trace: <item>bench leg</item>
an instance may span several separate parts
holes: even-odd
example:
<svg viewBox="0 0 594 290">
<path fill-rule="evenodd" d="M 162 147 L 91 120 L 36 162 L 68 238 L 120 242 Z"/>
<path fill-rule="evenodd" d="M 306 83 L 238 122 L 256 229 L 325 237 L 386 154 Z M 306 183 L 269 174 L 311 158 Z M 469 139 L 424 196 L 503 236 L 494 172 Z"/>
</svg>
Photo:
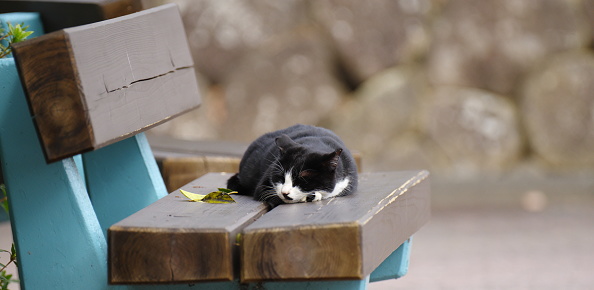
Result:
<svg viewBox="0 0 594 290">
<path fill-rule="evenodd" d="M 380 264 L 372 273 L 370 277 L 370 282 L 373 282 L 391 279 L 396 279 L 406 275 L 408 269 L 410 256 L 410 252 L 412 241 L 412 237 L 407 240 Z"/>
<path fill-rule="evenodd" d="M 88 191 L 96 213 L 104 233 L 105 234 L 110 226 L 137 211 L 149 205 L 167 194 L 165 186 L 157 165 L 145 136 L 142 132 L 137 135 L 100 149 L 82 155 L 83 163 Z"/>
<path fill-rule="evenodd" d="M 23 289 L 93 289 L 87 285 L 106 285 L 107 270 L 105 258 L 106 243 L 73 159 L 67 159 L 47 165 L 44 158 L 14 63 L 13 59 L 0 59 L 0 74 L 3 78 L 0 84 L 0 153 L 7 190 L 13 233 L 18 255 L 20 280 Z"/>
<path fill-rule="evenodd" d="M 250 289 L 257 290 L 255 289 L 278 290 L 315 290 L 319 289 L 330 290 L 362 290 L 367 289 L 369 281 L 369 276 L 365 279 L 361 280 L 353 280 L 331 281 L 320 281 L 288 282 L 269 282 L 248 284 L 250 286 L 246 289 Z"/>
</svg>

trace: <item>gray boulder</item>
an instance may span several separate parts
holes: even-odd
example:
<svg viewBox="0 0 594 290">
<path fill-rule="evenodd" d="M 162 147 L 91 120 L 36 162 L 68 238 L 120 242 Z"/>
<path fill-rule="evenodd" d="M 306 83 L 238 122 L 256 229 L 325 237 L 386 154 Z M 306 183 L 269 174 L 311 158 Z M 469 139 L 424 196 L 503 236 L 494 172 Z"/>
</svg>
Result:
<svg viewBox="0 0 594 290">
<path fill-rule="evenodd" d="M 311 1 L 312 13 L 317 21 L 330 37 L 335 45 L 338 54 L 346 69 L 356 82 L 361 82 L 383 69 L 402 63 L 409 62 L 423 55 L 428 45 L 428 36 L 426 24 L 432 4 L 431 0 L 398 1 L 388 0 L 361 1 L 357 0 L 321 0 L 319 1 Z"/>
<path fill-rule="evenodd" d="M 435 88 L 434 92 L 427 103 L 423 116 L 424 124 L 424 129 L 431 143 L 432 161 L 436 168 L 447 168 L 452 174 L 471 175 L 482 170 L 486 171 L 499 172 L 511 167 L 519 160 L 523 147 L 522 139 L 519 131 L 518 116 L 513 104 L 505 97 L 481 90 L 468 88 L 439 86 Z"/>
<path fill-rule="evenodd" d="M 521 110 L 526 127 L 527 136 L 531 146 L 536 153 L 545 160 L 555 165 L 575 166 L 594 165 L 594 54 L 590 52 L 583 52 L 579 53 L 569 53 L 552 59 L 543 67 L 536 69 L 527 79 L 523 90 Z"/>
<path fill-rule="evenodd" d="M 579 1 L 560 1 L 554 0 L 532 1 L 481 1 L 449 0 L 444 3 L 433 24 L 432 33 L 432 43 L 428 58 L 428 69 L 430 78 L 433 84 L 442 85 L 454 85 L 474 87 L 508 95 L 516 89 L 522 76 L 532 67 L 552 53 L 574 48 L 586 47 L 589 41 L 588 28 L 584 20 Z"/>
</svg>

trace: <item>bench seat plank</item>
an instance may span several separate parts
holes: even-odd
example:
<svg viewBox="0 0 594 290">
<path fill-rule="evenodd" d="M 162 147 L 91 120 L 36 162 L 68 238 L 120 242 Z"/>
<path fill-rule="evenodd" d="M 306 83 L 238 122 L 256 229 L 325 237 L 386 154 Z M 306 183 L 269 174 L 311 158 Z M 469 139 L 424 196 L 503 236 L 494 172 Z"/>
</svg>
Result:
<svg viewBox="0 0 594 290">
<path fill-rule="evenodd" d="M 430 219 L 430 205 L 429 174 L 426 170 L 399 172 L 360 174 L 359 190 L 353 195 L 311 203 L 283 205 L 277 207 L 244 229 L 242 244 L 241 276 L 242 282 L 280 280 L 331 279 L 363 279 L 367 276 L 416 231 Z"/>
<path fill-rule="evenodd" d="M 35 122 L 48 163 L 71 156 L 100 148 L 136 134 L 199 106 L 200 100 L 193 64 L 180 15 L 176 5 L 168 4 L 129 15 L 86 25 L 64 29 L 13 45 L 14 53 Z"/>
<path fill-rule="evenodd" d="M 212 204 L 191 202 L 177 190 L 109 228 L 109 258 L 110 282 L 118 284 L 129 283 L 159 283 L 213 281 L 231 281 L 237 272 L 233 265 L 239 265 L 236 241 L 237 235 L 242 228 L 266 212 L 267 208 L 263 203 L 255 201 L 251 197 L 238 195 L 233 196 L 237 203 L 231 204 Z M 181 188 L 194 193 L 205 194 L 225 185 L 230 174 L 210 173 Z"/>
</svg>

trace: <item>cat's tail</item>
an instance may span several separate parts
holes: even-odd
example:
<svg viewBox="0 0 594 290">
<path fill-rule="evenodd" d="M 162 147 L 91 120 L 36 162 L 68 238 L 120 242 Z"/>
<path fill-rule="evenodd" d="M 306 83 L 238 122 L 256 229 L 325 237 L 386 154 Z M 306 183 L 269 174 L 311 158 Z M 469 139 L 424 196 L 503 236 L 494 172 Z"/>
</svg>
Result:
<svg viewBox="0 0 594 290">
<path fill-rule="evenodd" d="M 244 188 L 241 185 L 239 177 L 239 172 L 228 179 L 227 184 L 227 188 L 232 190 L 237 191 L 238 194 L 246 194 L 246 192 Z"/>
</svg>

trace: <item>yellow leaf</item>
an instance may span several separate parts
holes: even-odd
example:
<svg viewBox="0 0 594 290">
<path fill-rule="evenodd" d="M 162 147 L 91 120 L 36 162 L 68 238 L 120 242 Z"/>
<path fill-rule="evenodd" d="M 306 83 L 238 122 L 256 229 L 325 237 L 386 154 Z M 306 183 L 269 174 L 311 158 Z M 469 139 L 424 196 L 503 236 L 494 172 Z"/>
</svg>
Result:
<svg viewBox="0 0 594 290">
<path fill-rule="evenodd" d="M 192 201 L 199 202 L 203 201 L 202 200 L 206 195 L 197 194 L 193 193 L 183 190 L 180 189 L 180 191 L 181 193 Z"/>
<path fill-rule="evenodd" d="M 216 192 L 212 192 L 205 196 L 202 200 L 202 202 L 211 203 L 235 203 L 235 201 L 229 194 L 231 193 L 228 193 L 220 191 L 214 191 Z"/>
</svg>

